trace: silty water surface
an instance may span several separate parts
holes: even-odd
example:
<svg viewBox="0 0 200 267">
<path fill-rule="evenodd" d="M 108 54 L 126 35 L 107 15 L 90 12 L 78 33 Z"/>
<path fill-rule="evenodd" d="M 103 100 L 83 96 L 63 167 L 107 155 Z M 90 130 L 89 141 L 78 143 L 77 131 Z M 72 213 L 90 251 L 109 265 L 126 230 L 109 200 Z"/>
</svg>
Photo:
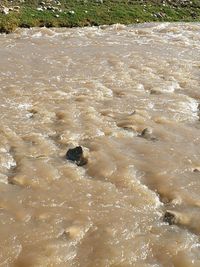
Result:
<svg viewBox="0 0 200 267">
<path fill-rule="evenodd" d="M 200 267 L 200 128 L 199 113 L 200 91 L 200 24 L 166 24 L 160 23 L 131 26 L 115 25 L 110 27 L 62 29 L 21 29 L 10 35 L 0 35 L 0 226 L 0 266 L 40 267 L 55 266 L 83 267 L 187 267 Z M 65 159 L 65 154 L 68 149 L 78 145 L 82 146 L 89 163 L 81 167 Z M 163 217 L 168 210 L 168 216 Z"/>
</svg>

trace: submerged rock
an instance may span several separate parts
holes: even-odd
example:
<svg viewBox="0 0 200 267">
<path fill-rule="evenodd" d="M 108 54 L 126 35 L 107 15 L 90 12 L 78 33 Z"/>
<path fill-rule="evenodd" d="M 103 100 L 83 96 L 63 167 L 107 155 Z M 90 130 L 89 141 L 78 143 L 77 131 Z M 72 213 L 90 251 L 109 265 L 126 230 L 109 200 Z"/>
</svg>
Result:
<svg viewBox="0 0 200 267">
<path fill-rule="evenodd" d="M 187 230 L 199 235 L 200 231 L 199 218 L 200 220 L 199 209 L 200 208 L 194 207 L 190 207 L 188 210 L 188 208 L 182 211 L 168 210 L 165 213 L 162 220 L 170 225 L 177 225 L 177 226 L 186 228 Z"/>
<path fill-rule="evenodd" d="M 140 135 L 140 137 L 149 138 L 151 138 L 152 130 L 148 128 L 144 128 L 146 129 L 143 129 Z"/>
<path fill-rule="evenodd" d="M 78 146 L 74 148 L 68 150 L 66 154 L 66 159 L 67 159 L 74 162 L 79 166 L 83 166 L 83 165 L 87 164 L 87 160 L 88 159 L 84 158 L 83 154 L 83 150 L 81 146 Z"/>
<path fill-rule="evenodd" d="M 177 223 L 177 220 L 175 214 L 172 213 L 168 211 L 166 211 L 164 215 L 163 220 L 165 222 L 170 224 L 168 225 L 172 225 Z"/>
<path fill-rule="evenodd" d="M 152 135 L 152 129 L 148 128 L 143 129 L 142 131 L 138 136 L 143 138 L 147 140 L 156 141 L 157 141 L 157 138 L 153 136 Z"/>
</svg>

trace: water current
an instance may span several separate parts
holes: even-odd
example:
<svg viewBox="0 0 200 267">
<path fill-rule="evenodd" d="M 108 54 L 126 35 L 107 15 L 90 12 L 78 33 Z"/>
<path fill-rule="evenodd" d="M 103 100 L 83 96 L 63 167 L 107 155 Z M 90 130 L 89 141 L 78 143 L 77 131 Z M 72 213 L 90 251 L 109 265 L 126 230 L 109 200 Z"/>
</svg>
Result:
<svg viewBox="0 0 200 267">
<path fill-rule="evenodd" d="M 121 25 L 67 29 L 19 29 L 14 33 L 0 36 L 0 233 L 0 266 L 9 267 L 193 267 L 200 266 L 200 74 L 200 23 L 159 23 L 128 26 Z M 87 165 L 79 166 L 65 158 L 67 150 L 77 146 L 82 146 Z"/>
</svg>

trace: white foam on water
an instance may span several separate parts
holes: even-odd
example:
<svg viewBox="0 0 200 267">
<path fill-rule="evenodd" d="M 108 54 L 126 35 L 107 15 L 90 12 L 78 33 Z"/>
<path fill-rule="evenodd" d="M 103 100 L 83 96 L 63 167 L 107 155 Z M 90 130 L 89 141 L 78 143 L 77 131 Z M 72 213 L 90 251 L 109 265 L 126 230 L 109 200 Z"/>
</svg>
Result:
<svg viewBox="0 0 200 267">
<path fill-rule="evenodd" d="M 0 156 L 0 166 L 9 170 L 10 169 L 16 166 L 16 162 L 12 156 L 9 152 L 4 152 L 6 153 L 1 153 Z"/>
<path fill-rule="evenodd" d="M 180 89 L 180 86 L 178 82 L 177 81 L 173 81 L 168 84 L 170 85 L 168 85 L 165 87 L 164 87 L 163 91 L 165 92 L 172 93 L 176 91 L 174 90 Z"/>
<path fill-rule="evenodd" d="M 17 109 L 18 108 L 21 110 L 26 110 L 32 107 L 32 104 L 26 103 L 19 103 L 21 104 L 17 105 Z"/>
<path fill-rule="evenodd" d="M 31 38 L 38 38 L 42 37 L 42 32 L 40 31 L 41 32 L 37 32 L 31 36 L 33 37 Z"/>
<path fill-rule="evenodd" d="M 198 114 L 199 113 L 198 106 L 199 105 L 198 101 L 194 99 L 189 97 L 190 96 L 184 96 L 185 100 L 186 101 L 177 101 L 176 104 L 176 110 L 173 111 L 178 113 L 176 113 L 174 115 L 177 120 L 187 120 L 192 122 L 197 120 L 199 119 Z"/>
</svg>

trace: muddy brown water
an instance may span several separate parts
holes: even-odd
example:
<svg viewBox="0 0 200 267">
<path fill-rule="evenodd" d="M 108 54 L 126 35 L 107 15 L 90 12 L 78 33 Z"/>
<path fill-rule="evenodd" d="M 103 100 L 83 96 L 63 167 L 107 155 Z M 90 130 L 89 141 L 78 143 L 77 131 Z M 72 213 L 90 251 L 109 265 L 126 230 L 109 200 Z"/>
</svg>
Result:
<svg viewBox="0 0 200 267">
<path fill-rule="evenodd" d="M 200 267 L 200 120 L 200 24 L 161 24 L 131 26 L 115 25 L 110 27 L 65 29 L 23 29 L 9 35 L 0 35 L 0 225 L 0 266 L 17 267 L 52 267 L 56 266 L 83 267 Z M 86 165 L 79 166 L 65 159 L 66 150 L 81 145 L 88 161 Z"/>
</svg>

